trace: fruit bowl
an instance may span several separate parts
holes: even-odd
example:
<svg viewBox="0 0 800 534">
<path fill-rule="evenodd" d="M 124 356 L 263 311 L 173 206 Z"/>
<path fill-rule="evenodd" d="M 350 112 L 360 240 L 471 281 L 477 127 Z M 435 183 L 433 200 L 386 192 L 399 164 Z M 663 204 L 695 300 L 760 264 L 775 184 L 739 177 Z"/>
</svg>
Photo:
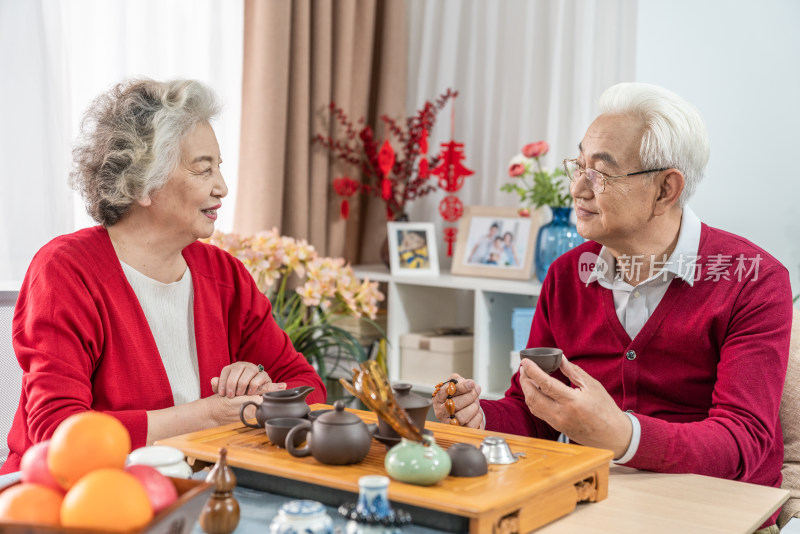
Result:
<svg viewBox="0 0 800 534">
<path fill-rule="evenodd" d="M 214 485 L 200 480 L 191 480 L 169 477 L 177 489 L 178 499 L 168 507 L 156 514 L 150 522 L 144 528 L 128 532 L 146 534 L 190 534 L 206 502 L 213 491 Z M 38 534 L 106 532 L 98 530 L 79 529 L 22 523 L 0 521 L 0 532 L 11 534 Z M 20 483 L 16 482 L 0 488 L 0 492 Z"/>
</svg>

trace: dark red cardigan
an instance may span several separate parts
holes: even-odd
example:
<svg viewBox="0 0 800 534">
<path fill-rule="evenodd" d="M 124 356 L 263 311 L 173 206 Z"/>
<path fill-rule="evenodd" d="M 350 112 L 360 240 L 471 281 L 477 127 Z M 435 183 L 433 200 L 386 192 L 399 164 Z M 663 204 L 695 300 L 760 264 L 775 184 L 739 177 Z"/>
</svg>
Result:
<svg viewBox="0 0 800 534">
<path fill-rule="evenodd" d="M 550 267 L 537 304 L 528 346 L 560 347 L 566 356 L 603 384 L 622 410 L 633 410 L 641 423 L 641 443 L 628 466 L 652 471 L 674 473 L 688 472 L 779 487 L 783 454 L 782 435 L 778 413 L 787 364 L 792 316 L 791 293 L 787 269 L 770 255 L 743 238 L 703 225 L 699 248 L 698 272 L 693 287 L 677 277 L 637 337 L 631 340 L 616 316 L 612 293 L 595 282 L 585 285 L 579 275 L 580 254 L 600 252 L 600 244 L 588 242 L 562 256 Z M 489 430 L 555 439 L 558 433 L 528 412 L 516 373 L 503 400 L 481 402 Z M 714 271 L 726 271 L 727 280 L 716 276 Z M 628 351 L 635 351 L 635 359 L 626 358 Z"/>
</svg>

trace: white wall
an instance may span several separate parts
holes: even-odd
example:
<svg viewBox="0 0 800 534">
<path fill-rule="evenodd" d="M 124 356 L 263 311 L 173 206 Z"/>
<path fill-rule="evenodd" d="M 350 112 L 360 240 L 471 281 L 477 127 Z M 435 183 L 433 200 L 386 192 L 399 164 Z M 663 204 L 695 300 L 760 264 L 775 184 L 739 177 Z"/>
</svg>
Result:
<svg viewBox="0 0 800 534">
<path fill-rule="evenodd" d="M 796 157 L 800 144 L 800 31 L 800 3 L 796 0 L 640 0 L 638 8 L 637 81 L 654 83 L 672 90 L 697 106 L 706 120 L 711 141 L 711 156 L 706 175 L 690 204 L 704 222 L 748 238 L 781 261 L 790 271 L 794 294 L 800 293 L 800 171 Z"/>
</svg>

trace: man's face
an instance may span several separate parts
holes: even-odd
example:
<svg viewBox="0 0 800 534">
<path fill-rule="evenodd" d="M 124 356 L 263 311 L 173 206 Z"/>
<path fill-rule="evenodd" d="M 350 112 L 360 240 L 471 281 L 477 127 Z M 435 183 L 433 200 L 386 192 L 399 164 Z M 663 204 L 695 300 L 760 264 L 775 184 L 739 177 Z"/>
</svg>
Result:
<svg viewBox="0 0 800 534">
<path fill-rule="evenodd" d="M 644 233 L 646 224 L 653 217 L 653 205 L 658 193 L 658 188 L 651 175 L 609 179 L 603 193 L 595 193 L 583 178 L 571 184 L 570 190 L 574 199 L 578 231 L 584 238 L 595 241 L 617 250 L 629 248 L 632 243 L 635 247 L 642 239 L 648 239 Z M 578 162 L 581 167 L 595 169 L 606 175 L 620 175 L 643 170 L 640 162 L 639 151 L 644 125 L 643 119 L 626 115 L 600 115 L 589 127 L 581 143 Z"/>
</svg>

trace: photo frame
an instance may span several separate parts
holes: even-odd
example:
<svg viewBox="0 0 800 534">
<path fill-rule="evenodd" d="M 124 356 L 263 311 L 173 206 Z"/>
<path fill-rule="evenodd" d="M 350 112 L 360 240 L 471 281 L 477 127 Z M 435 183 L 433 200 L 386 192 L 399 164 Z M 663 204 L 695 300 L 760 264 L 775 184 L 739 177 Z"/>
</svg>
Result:
<svg viewBox="0 0 800 534">
<path fill-rule="evenodd" d="M 452 274 L 525 280 L 531 279 L 536 237 L 541 221 L 541 210 L 534 210 L 529 217 L 519 216 L 517 207 L 467 206 L 460 222 L 451 270 Z"/>
<path fill-rule="evenodd" d="M 434 223 L 398 222 L 388 222 L 387 226 L 390 262 L 390 270 L 393 275 L 414 276 L 437 276 L 439 272 L 437 241 Z"/>
</svg>

